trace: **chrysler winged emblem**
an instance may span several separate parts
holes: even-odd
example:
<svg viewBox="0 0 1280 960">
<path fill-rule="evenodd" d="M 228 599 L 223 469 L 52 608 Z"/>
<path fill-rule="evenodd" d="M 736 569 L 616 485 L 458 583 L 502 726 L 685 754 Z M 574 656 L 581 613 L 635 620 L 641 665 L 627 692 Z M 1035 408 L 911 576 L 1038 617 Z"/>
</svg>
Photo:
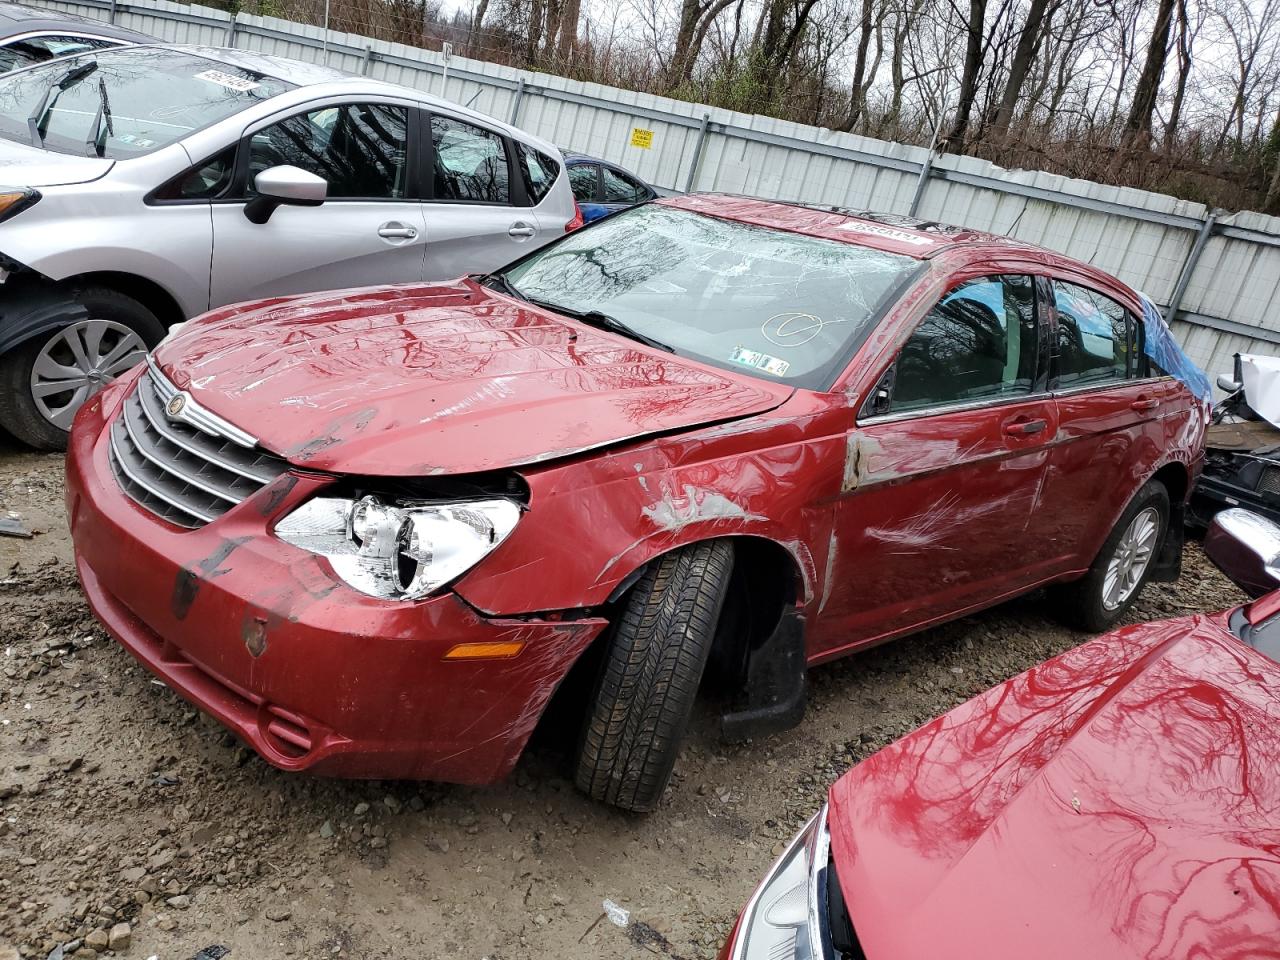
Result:
<svg viewBox="0 0 1280 960">
<path fill-rule="evenodd" d="M 175 419 L 180 416 L 187 404 L 187 395 L 184 393 L 177 393 L 168 402 L 166 406 L 166 413 L 171 419 Z"/>
</svg>

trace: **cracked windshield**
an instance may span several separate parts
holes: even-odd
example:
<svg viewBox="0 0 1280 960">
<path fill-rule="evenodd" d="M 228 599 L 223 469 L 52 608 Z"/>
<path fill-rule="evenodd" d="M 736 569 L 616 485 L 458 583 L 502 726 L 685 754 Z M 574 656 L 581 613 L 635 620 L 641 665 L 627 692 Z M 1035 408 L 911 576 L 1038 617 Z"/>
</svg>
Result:
<svg viewBox="0 0 1280 960">
<path fill-rule="evenodd" d="M 506 280 L 523 297 L 573 313 L 602 313 L 637 336 L 655 341 L 685 355 L 718 366 L 814 389 L 827 389 L 884 306 L 920 266 L 911 258 L 838 242 L 758 227 L 655 204 L 624 212 L 567 239 L 506 272 Z"/>
</svg>

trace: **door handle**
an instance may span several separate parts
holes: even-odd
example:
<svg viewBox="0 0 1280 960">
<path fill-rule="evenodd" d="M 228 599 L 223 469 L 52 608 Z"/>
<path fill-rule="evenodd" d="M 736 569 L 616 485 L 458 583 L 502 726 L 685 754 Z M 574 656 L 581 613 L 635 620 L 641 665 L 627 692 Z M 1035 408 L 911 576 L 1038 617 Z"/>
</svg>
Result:
<svg viewBox="0 0 1280 960">
<path fill-rule="evenodd" d="M 1130 406 L 1133 410 L 1141 412 L 1147 412 L 1155 409 L 1159 406 L 1160 400 L 1152 398 L 1139 398 L 1131 403 Z"/>
<path fill-rule="evenodd" d="M 526 223 L 518 222 L 509 227 L 508 234 L 512 238 L 518 239 L 533 238 L 536 234 L 536 228 Z"/>
<path fill-rule="evenodd" d="M 1047 421 L 1043 419 L 1031 419 L 1004 424 L 1004 431 L 1006 435 L 1017 437 L 1031 436 L 1039 433 L 1046 429 Z"/>
<path fill-rule="evenodd" d="M 382 224 L 377 231 L 379 237 L 389 240 L 414 240 L 418 234 L 417 229 L 410 225 L 395 221 Z"/>
</svg>

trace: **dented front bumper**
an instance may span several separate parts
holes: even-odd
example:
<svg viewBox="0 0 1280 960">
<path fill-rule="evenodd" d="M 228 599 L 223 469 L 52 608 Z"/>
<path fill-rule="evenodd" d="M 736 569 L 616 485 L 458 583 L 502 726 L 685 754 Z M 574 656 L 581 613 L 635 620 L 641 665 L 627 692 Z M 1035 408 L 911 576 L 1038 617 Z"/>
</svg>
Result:
<svg viewBox="0 0 1280 960">
<path fill-rule="evenodd" d="M 434 779 L 465 783 L 492 782 L 512 768 L 558 682 L 606 623 L 597 618 L 561 622 L 532 618 L 488 618 L 449 592 L 415 603 L 372 599 L 341 585 L 322 560 L 275 539 L 272 523 L 329 482 L 315 475 L 287 474 L 211 523 L 193 530 L 171 527 L 123 495 L 107 461 L 107 429 L 123 390 L 104 392 L 82 411 L 67 457 L 67 499 L 78 573 L 94 613 L 116 639 L 167 685 L 238 734 L 269 762 L 283 769 L 353 777 Z M 444 660 L 445 653 L 459 644 L 523 642 L 521 653 L 508 659 Z"/>
</svg>

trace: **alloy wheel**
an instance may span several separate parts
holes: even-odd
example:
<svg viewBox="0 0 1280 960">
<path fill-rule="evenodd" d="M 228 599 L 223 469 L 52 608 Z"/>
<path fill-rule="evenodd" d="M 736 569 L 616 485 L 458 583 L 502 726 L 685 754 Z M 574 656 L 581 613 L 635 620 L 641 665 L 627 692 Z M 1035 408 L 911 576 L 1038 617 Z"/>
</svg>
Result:
<svg viewBox="0 0 1280 960">
<path fill-rule="evenodd" d="M 31 394 L 38 411 L 50 424 L 68 431 L 79 407 L 118 376 L 145 359 L 147 348 L 140 336 L 125 325 L 104 319 L 90 318 L 56 331 L 37 354 L 31 370 Z"/>
<path fill-rule="evenodd" d="M 1160 514 L 1156 507 L 1150 505 L 1135 515 L 1121 537 L 1106 570 L 1103 582 L 1102 601 L 1104 608 L 1110 611 L 1115 610 L 1132 597 L 1151 560 L 1160 530 Z"/>
</svg>

